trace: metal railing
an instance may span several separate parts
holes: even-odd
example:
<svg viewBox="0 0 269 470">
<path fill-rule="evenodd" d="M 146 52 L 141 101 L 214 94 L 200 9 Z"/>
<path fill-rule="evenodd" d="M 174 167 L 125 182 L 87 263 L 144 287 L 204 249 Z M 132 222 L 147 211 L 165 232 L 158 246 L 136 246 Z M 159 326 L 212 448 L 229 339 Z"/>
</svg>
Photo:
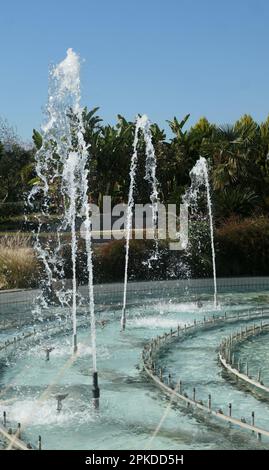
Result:
<svg viewBox="0 0 269 470">
<path fill-rule="evenodd" d="M 23 439 L 22 441 L 21 432 L 21 425 L 19 422 L 16 429 L 14 429 L 11 427 L 7 427 L 7 419 L 6 412 L 4 412 L 3 415 L 3 425 L 0 424 L 0 434 L 3 439 L 4 443 L 8 449 L 23 450 L 29 450 L 36 449 L 41 450 L 41 436 L 38 436 L 38 442 L 37 447 L 33 447 L 30 443 L 26 443 Z"/>
<path fill-rule="evenodd" d="M 223 367 L 230 375 L 235 376 L 236 379 L 240 379 L 246 385 L 251 387 L 247 387 L 251 392 L 253 389 L 263 392 L 263 397 L 269 398 L 269 387 L 264 385 L 261 379 L 261 369 L 259 369 L 256 380 L 250 374 L 249 362 L 243 363 L 239 359 L 236 363 L 234 351 L 235 347 L 253 337 L 269 332 L 269 323 L 264 323 L 261 321 L 259 326 L 254 324 L 249 327 L 232 334 L 223 340 L 220 346 L 219 357 L 220 362 Z M 242 371 L 243 366 L 245 370 Z"/>
<path fill-rule="evenodd" d="M 195 321 L 192 325 L 181 327 L 179 324 L 176 330 L 171 329 L 169 333 L 165 333 L 161 336 L 158 336 L 145 345 L 142 354 L 143 369 L 149 378 L 161 389 L 169 396 L 171 401 L 179 401 L 184 403 L 188 408 L 192 408 L 201 411 L 208 418 L 213 417 L 225 422 L 233 424 L 242 429 L 248 430 L 256 434 L 259 440 L 264 436 L 269 437 L 269 430 L 267 430 L 255 425 L 255 414 L 253 410 L 250 415 L 252 424 L 248 424 L 245 419 L 239 419 L 232 416 L 232 404 L 228 403 L 228 415 L 225 414 L 222 409 L 216 411 L 212 410 L 212 396 L 208 393 L 208 401 L 206 406 L 202 400 L 197 400 L 196 388 L 193 388 L 193 396 L 189 397 L 183 390 L 183 384 L 180 379 L 175 383 L 169 373 L 166 384 L 162 366 L 158 368 L 157 362 L 163 347 L 168 348 L 176 341 L 182 340 L 189 334 L 204 330 L 215 328 L 221 325 L 235 323 L 239 321 L 245 321 L 249 322 L 252 319 L 269 317 L 269 309 L 261 309 L 254 312 L 245 312 L 232 316 L 213 317 L 209 319 L 204 318 L 204 321 Z"/>
</svg>

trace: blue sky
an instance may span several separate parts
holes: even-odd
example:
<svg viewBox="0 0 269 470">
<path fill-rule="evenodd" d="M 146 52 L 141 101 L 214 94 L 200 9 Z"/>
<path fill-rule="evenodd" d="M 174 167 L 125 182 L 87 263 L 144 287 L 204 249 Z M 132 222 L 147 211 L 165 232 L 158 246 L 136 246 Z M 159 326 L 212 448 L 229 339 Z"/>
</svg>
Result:
<svg viewBox="0 0 269 470">
<path fill-rule="evenodd" d="M 101 106 L 100 113 L 106 122 L 115 122 L 116 114 L 121 113 L 131 120 L 138 113 L 147 113 L 151 119 L 165 127 L 165 120 L 177 115 L 178 119 L 191 112 L 191 124 L 203 115 L 218 123 L 232 122 L 244 113 L 250 113 L 259 121 L 269 115 L 269 0 L 53 0 L 40 1 L 26 0 L 10 0 L 1 2 L 0 32 L 1 62 L 0 85 L 0 115 L 16 125 L 19 133 L 26 139 L 30 139 L 33 126 L 39 128 L 42 121 L 42 110 L 47 98 L 48 65 L 59 61 L 63 58 L 68 47 L 72 47 L 85 61 L 82 68 L 82 89 L 83 103 L 90 107 Z"/>
</svg>

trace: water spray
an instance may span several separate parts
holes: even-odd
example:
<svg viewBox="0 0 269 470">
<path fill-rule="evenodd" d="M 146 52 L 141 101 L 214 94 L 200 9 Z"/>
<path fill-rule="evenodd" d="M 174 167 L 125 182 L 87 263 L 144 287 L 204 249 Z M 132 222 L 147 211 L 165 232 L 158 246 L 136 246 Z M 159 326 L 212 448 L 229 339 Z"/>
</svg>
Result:
<svg viewBox="0 0 269 470">
<path fill-rule="evenodd" d="M 152 224 L 154 237 L 155 253 L 150 257 L 149 262 L 157 259 L 158 255 L 158 237 L 157 233 L 158 221 L 158 182 L 156 176 L 156 157 L 152 141 L 152 137 L 150 129 L 151 124 L 147 116 L 143 115 L 142 117 L 138 116 L 136 121 L 135 134 L 133 145 L 133 151 L 130 168 L 130 184 L 129 189 L 127 210 L 126 223 L 125 268 L 124 275 L 124 281 L 123 304 L 121 320 L 121 330 L 124 331 L 126 327 L 126 302 L 128 278 L 129 252 L 131 234 L 134 203 L 134 194 L 136 173 L 138 157 L 139 130 L 142 132 L 146 146 L 146 164 L 145 171 L 146 173 L 144 178 L 149 184 L 151 188 L 151 195 L 150 197 L 152 209 Z"/>
<path fill-rule="evenodd" d="M 39 235 L 41 230 L 42 222 L 40 223 L 35 247 L 44 264 L 47 277 L 47 283 L 50 287 L 57 278 L 64 279 L 64 263 L 61 256 L 62 246 L 61 233 L 70 230 L 71 234 L 72 289 L 71 296 L 71 301 L 73 332 L 73 350 L 75 354 L 78 350 L 77 329 L 77 244 L 76 222 L 77 217 L 83 218 L 86 231 L 86 243 L 88 282 L 88 295 L 91 330 L 91 339 L 93 367 L 93 380 L 94 398 L 99 400 L 100 392 L 98 386 L 96 359 L 96 332 L 94 302 L 90 206 L 88 199 L 89 195 L 89 172 L 88 165 L 90 156 L 88 146 L 84 139 L 85 131 L 83 119 L 83 110 L 80 103 L 81 99 L 80 82 L 80 62 L 79 57 L 72 49 L 68 49 L 65 59 L 53 68 L 50 73 L 49 96 L 47 111 L 48 118 L 46 123 L 42 128 L 42 146 L 36 154 L 36 172 L 41 183 L 31 191 L 28 199 L 29 205 L 34 207 L 33 203 L 37 195 L 42 202 L 42 215 L 50 216 L 51 203 L 53 200 L 55 180 L 59 181 L 61 200 L 62 217 L 57 229 L 57 243 L 55 248 L 51 243 L 46 247 L 42 247 Z M 61 290 L 55 294 L 62 305 L 69 301 L 69 292 L 64 293 L 64 284 Z"/>
</svg>

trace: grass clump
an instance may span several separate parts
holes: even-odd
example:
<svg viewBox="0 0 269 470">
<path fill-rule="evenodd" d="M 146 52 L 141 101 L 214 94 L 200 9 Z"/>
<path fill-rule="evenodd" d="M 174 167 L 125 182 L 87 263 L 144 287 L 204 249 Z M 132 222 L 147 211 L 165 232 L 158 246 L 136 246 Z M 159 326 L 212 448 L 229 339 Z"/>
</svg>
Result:
<svg viewBox="0 0 269 470">
<path fill-rule="evenodd" d="M 24 235 L 18 232 L 16 235 L 0 237 L 0 289 L 27 288 L 34 287 L 37 285 L 39 276 L 39 266 L 33 249 L 30 243 L 31 240 L 29 236 Z"/>
</svg>

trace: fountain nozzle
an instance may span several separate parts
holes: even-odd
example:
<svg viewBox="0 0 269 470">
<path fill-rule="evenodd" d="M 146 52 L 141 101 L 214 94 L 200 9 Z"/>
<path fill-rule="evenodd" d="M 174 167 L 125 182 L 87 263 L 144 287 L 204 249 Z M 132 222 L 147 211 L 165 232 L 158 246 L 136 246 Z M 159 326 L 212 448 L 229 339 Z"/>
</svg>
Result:
<svg viewBox="0 0 269 470">
<path fill-rule="evenodd" d="M 62 409 L 62 401 L 69 395 L 67 394 L 59 394 L 55 397 L 57 401 L 57 410 L 59 413 Z"/>
<path fill-rule="evenodd" d="M 78 350 L 77 343 L 77 334 L 74 334 L 73 337 L 73 350 L 75 354 Z"/>
<path fill-rule="evenodd" d="M 96 371 L 94 372 L 93 373 L 93 387 L 92 391 L 93 397 L 93 404 L 96 409 L 100 408 L 99 407 L 100 390 L 98 384 L 98 372 Z"/>
<path fill-rule="evenodd" d="M 121 331 L 124 331 L 126 327 L 126 312 L 125 308 L 123 308 L 121 322 Z"/>
<path fill-rule="evenodd" d="M 44 349 L 44 350 L 46 354 L 46 361 L 49 361 L 50 359 L 50 352 L 51 352 L 56 348 L 52 347 L 47 347 L 45 348 Z"/>
</svg>

